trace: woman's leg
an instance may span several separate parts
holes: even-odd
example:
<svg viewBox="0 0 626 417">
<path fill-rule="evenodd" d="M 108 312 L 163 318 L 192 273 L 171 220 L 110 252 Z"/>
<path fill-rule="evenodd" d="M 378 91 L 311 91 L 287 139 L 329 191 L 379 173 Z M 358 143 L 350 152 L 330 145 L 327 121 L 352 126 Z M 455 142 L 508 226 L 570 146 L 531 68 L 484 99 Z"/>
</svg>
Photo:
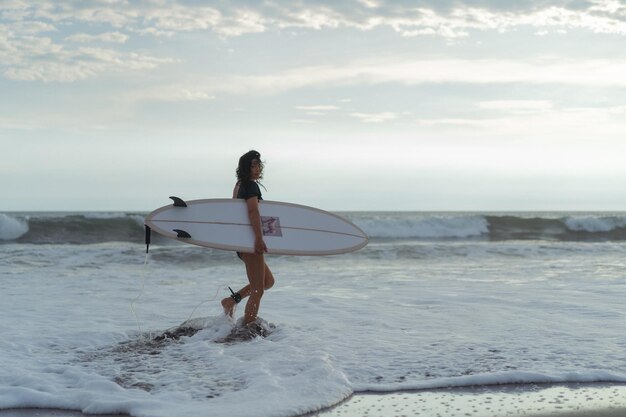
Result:
<svg viewBox="0 0 626 417">
<path fill-rule="evenodd" d="M 264 273 L 263 282 L 264 282 L 263 289 L 265 290 L 269 289 L 274 285 L 275 281 L 274 277 L 271 271 L 267 265 L 263 262 L 264 269 Z M 234 313 L 234 309 L 236 305 L 235 301 L 230 297 L 222 299 L 221 303 L 224 309 L 225 314 L 232 317 Z M 252 285 L 248 284 L 238 291 L 242 299 L 250 296 L 251 292 L 251 286 Z M 249 281 L 252 282 L 250 278 L 251 274 L 249 266 L 247 261 L 242 258 L 245 263 Z M 243 254 L 241 256 L 258 256 L 263 257 L 263 255 Z M 257 307 L 257 313 L 258 311 L 258 305 Z"/>
<path fill-rule="evenodd" d="M 267 290 L 273 287 L 275 280 L 273 275 L 266 263 L 264 266 L 265 270 L 264 281 L 264 289 Z"/>
<path fill-rule="evenodd" d="M 257 317 L 260 306 L 261 299 L 264 293 L 265 281 L 265 264 L 263 254 L 242 254 L 242 257 L 246 265 L 246 270 L 249 282 L 249 297 L 245 307 L 244 324 L 252 323 Z"/>
</svg>

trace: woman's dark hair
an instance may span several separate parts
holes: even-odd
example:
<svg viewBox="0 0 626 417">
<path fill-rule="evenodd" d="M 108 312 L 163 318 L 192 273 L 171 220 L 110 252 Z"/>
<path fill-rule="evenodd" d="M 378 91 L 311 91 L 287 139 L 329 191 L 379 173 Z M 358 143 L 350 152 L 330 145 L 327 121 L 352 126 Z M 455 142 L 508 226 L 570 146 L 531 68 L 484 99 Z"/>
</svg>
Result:
<svg viewBox="0 0 626 417">
<path fill-rule="evenodd" d="M 258 179 L 262 179 L 263 166 L 263 162 L 261 161 L 261 157 L 260 153 L 254 150 L 250 150 L 250 151 L 240 157 L 237 169 L 236 170 L 236 174 L 238 181 L 250 180 L 251 166 L 253 160 L 258 160 L 260 170 L 261 174 Z"/>
</svg>

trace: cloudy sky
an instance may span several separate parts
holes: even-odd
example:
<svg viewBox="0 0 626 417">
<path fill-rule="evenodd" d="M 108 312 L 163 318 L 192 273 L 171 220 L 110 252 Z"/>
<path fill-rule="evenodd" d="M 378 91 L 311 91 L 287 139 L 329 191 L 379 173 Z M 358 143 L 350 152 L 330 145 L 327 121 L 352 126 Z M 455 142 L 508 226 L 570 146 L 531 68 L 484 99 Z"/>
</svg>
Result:
<svg viewBox="0 0 626 417">
<path fill-rule="evenodd" d="M 0 211 L 33 210 L 150 210 L 167 203 L 169 194 L 189 199 L 229 197 L 238 157 L 250 149 L 260 150 L 266 163 L 265 198 L 300 203 L 331 210 L 626 210 L 626 0 L 420 0 L 184 1 L 144 0 L 40 1 L 0 0 Z"/>
</svg>

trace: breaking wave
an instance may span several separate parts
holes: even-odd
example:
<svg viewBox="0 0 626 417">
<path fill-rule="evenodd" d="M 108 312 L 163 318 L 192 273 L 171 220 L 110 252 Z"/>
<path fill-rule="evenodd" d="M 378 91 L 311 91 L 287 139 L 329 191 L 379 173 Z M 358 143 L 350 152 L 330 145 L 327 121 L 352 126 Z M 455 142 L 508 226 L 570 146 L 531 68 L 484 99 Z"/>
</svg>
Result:
<svg viewBox="0 0 626 417">
<path fill-rule="evenodd" d="M 555 213 L 550 214 L 516 213 L 481 214 L 477 213 L 462 214 L 450 213 L 348 213 L 347 217 L 362 228 L 371 238 L 408 239 L 440 239 L 459 240 L 476 239 L 496 241 L 511 240 L 589 241 L 599 241 L 626 240 L 626 213 L 610 214 L 577 214 Z"/>
</svg>

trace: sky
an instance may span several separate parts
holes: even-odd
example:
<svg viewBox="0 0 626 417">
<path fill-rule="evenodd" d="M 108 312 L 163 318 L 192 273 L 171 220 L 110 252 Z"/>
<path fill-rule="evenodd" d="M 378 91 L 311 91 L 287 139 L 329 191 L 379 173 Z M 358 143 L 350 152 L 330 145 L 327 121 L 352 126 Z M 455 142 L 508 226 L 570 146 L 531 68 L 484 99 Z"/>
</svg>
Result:
<svg viewBox="0 0 626 417">
<path fill-rule="evenodd" d="M 0 211 L 148 211 L 167 204 L 170 194 L 186 199 L 231 197 L 238 157 L 252 148 L 260 151 L 265 162 L 264 197 L 332 210 L 498 211 L 509 210 L 626 210 L 626 0 L 414 0 L 190 1 L 142 0 L 42 1 L 0 0 Z"/>
</svg>

